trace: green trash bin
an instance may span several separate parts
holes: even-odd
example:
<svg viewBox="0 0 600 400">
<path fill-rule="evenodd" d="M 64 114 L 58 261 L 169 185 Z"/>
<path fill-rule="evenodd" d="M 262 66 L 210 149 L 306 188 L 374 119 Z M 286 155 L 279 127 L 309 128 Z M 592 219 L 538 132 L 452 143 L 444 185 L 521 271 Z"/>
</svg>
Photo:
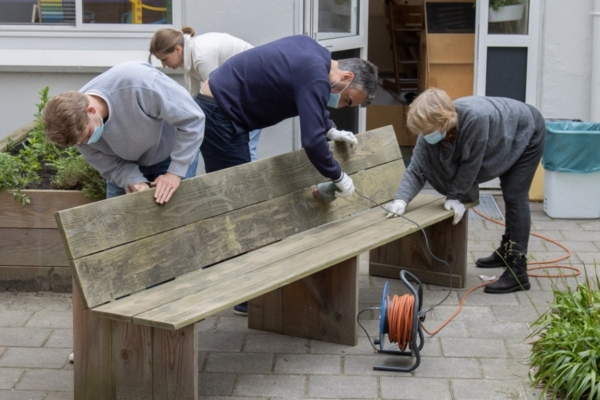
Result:
<svg viewBox="0 0 600 400">
<path fill-rule="evenodd" d="M 553 218 L 570 218 L 577 219 L 600 218 L 600 163 L 600 123 L 551 120 L 546 120 L 547 136 L 542 161 L 544 172 L 544 210 L 547 215 Z"/>
</svg>

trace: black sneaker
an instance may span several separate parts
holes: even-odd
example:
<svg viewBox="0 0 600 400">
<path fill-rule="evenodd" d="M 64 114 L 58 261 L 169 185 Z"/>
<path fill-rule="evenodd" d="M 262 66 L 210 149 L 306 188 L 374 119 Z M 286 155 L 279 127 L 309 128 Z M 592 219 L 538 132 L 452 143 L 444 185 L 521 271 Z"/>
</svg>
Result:
<svg viewBox="0 0 600 400">
<path fill-rule="evenodd" d="M 248 302 L 243 302 L 233 307 L 234 313 L 235 314 L 241 316 L 248 316 Z"/>
</svg>

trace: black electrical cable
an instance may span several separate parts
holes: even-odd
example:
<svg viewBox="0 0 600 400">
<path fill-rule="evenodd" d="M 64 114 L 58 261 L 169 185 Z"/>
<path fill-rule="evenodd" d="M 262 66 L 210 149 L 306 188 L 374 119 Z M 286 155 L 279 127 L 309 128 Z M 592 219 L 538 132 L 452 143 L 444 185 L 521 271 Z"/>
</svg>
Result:
<svg viewBox="0 0 600 400">
<path fill-rule="evenodd" d="M 450 286 L 449 284 L 450 289 L 447 294 L 445 298 L 441 300 L 441 301 L 422 313 L 424 315 L 431 311 L 436 307 L 440 305 L 447 300 L 450 295 L 452 291 L 452 270 L 450 266 L 446 261 L 435 256 L 430 248 L 429 242 L 426 234 L 422 226 L 416 222 L 402 215 L 392 212 L 394 214 L 399 217 L 403 218 L 408 221 L 416 225 L 420 229 L 424 236 L 427 249 L 431 256 L 436 260 L 444 264 L 447 268 L 449 272 Z M 360 196 L 372 202 L 387 212 L 390 213 L 386 208 L 376 201 L 362 194 L 355 188 L 355 192 Z"/>
</svg>

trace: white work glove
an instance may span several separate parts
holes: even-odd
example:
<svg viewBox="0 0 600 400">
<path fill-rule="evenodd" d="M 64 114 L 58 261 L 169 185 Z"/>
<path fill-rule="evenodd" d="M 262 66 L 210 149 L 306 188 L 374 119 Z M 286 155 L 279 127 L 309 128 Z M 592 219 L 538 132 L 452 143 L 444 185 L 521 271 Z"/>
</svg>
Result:
<svg viewBox="0 0 600 400">
<path fill-rule="evenodd" d="M 399 200 L 394 200 L 393 202 L 386 205 L 385 208 L 389 212 L 386 217 L 387 218 L 392 218 L 397 217 L 403 215 L 406 209 L 407 205 L 407 204 L 404 200 L 398 199 Z"/>
<path fill-rule="evenodd" d="M 348 143 L 353 146 L 358 144 L 358 141 L 353 133 L 349 131 L 339 130 L 332 128 L 327 132 L 326 137 L 330 140 L 339 141 L 343 141 Z"/>
<path fill-rule="evenodd" d="M 465 211 L 465 207 L 460 201 L 456 200 L 446 200 L 444 206 L 445 210 L 452 210 L 454 211 L 454 215 L 453 224 L 454 225 L 458 224 L 464 215 Z"/>
<path fill-rule="evenodd" d="M 341 177 L 337 180 L 332 181 L 337 187 L 341 191 L 339 192 L 336 191 L 336 196 L 346 197 L 352 195 L 355 189 L 352 179 L 345 173 L 343 171 Z"/>
</svg>

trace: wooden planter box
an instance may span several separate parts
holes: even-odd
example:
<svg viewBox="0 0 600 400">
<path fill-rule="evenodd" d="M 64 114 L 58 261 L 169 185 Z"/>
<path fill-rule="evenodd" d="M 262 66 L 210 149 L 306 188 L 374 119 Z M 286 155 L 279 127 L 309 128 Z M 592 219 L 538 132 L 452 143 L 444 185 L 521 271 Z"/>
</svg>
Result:
<svg viewBox="0 0 600 400">
<path fill-rule="evenodd" d="M 11 192 L 0 192 L 0 291 L 41 291 L 72 292 L 71 271 L 55 221 L 54 212 L 93 202 L 78 191 L 52 190 L 22 190 L 31 198 L 31 203 L 25 206 L 15 200 Z M 10 137 L 14 144 L 19 144 L 36 125 L 37 121 L 32 121 L 0 140 L 0 152 L 5 151 Z"/>
<path fill-rule="evenodd" d="M 72 291 L 71 272 L 53 214 L 57 211 L 93 202 L 78 191 L 46 190 L 24 190 L 31 199 L 31 203 L 25 206 L 14 200 L 12 193 L 0 192 L 0 291 L 43 291 L 68 292 Z"/>
</svg>

